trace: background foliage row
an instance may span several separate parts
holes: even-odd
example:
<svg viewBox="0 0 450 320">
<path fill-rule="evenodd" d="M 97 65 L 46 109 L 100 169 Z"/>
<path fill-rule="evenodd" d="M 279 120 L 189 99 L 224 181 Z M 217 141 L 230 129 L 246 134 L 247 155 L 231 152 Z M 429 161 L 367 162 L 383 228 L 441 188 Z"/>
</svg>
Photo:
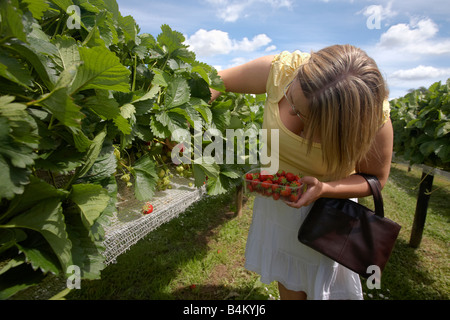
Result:
<svg viewBox="0 0 450 320">
<path fill-rule="evenodd" d="M 450 83 L 450 78 L 446 83 L 436 82 L 428 88 L 422 88 L 412 91 L 403 97 L 391 101 L 391 116 L 394 128 L 394 150 L 397 156 L 401 157 L 413 164 L 425 164 L 429 166 L 443 169 L 447 171 L 450 169 L 450 101 L 449 95 Z"/>
</svg>

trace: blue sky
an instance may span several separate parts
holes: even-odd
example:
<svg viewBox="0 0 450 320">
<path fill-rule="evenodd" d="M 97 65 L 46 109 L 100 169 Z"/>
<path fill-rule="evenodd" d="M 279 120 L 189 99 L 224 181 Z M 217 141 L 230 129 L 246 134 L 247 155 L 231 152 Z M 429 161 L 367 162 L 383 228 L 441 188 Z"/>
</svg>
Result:
<svg viewBox="0 0 450 320">
<path fill-rule="evenodd" d="M 376 60 L 388 83 L 392 98 L 403 96 L 410 88 L 427 87 L 437 81 L 446 81 L 450 76 L 450 0 L 444 0 L 309 0 L 171 0 L 157 1 L 151 0 L 117 0 L 122 16 L 132 15 L 141 28 L 141 33 L 149 33 L 156 36 L 160 33 L 160 25 L 165 24 L 185 35 L 186 42 L 197 55 L 197 60 L 213 65 L 219 70 L 243 63 L 264 55 L 296 50 L 306 51 L 317 50 L 332 44 L 352 44 L 363 49 Z"/>
</svg>

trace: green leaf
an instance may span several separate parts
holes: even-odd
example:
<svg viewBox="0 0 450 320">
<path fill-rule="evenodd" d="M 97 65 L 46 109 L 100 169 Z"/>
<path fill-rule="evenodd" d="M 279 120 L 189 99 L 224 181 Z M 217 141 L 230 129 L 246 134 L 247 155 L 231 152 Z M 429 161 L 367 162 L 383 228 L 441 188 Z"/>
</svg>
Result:
<svg viewBox="0 0 450 320">
<path fill-rule="evenodd" d="M 130 135 L 132 132 L 132 128 L 130 124 L 123 116 L 119 115 L 117 117 L 113 119 L 113 121 L 117 128 L 125 135 Z"/>
<path fill-rule="evenodd" d="M 120 16 L 118 22 L 119 20 L 119 27 L 123 33 L 125 42 L 126 43 L 130 41 L 135 42 L 137 41 L 137 31 L 136 22 L 132 16 L 126 16 L 124 17 Z"/>
<path fill-rule="evenodd" d="M 73 98 L 69 95 L 68 88 L 64 87 L 62 88 L 58 88 L 51 92 L 45 95 L 40 99 L 42 106 L 53 114 L 53 116 L 66 126 L 71 127 L 80 127 L 81 121 L 85 116 L 84 114 L 80 112 L 81 108 L 75 104 Z"/>
<path fill-rule="evenodd" d="M 185 117 L 186 120 L 190 123 L 193 128 L 194 126 L 194 122 L 201 122 L 201 117 L 199 113 L 195 108 L 185 105 L 187 106 L 183 106 L 171 109 L 170 110 L 169 114 L 172 113 L 177 113 Z"/>
<path fill-rule="evenodd" d="M 68 129 L 72 134 L 73 139 L 75 146 L 78 151 L 82 153 L 86 152 L 89 148 L 91 146 L 92 142 L 83 132 L 83 131 L 78 128 L 74 128 L 70 127 Z"/>
<path fill-rule="evenodd" d="M 202 187 L 204 184 L 206 179 L 206 175 L 204 171 L 201 167 L 201 166 L 194 163 L 192 165 L 195 182 L 195 186 L 198 187 Z"/>
<path fill-rule="evenodd" d="M 33 247 L 29 247 L 25 245 L 21 244 L 16 244 L 18 249 L 25 254 L 27 262 L 31 263 L 34 270 L 40 269 L 44 274 L 50 272 L 54 274 L 59 274 L 60 268 L 57 257 L 54 253 L 47 252 L 47 248 L 48 244 L 46 245 L 41 245 L 33 244 Z"/>
<path fill-rule="evenodd" d="M 27 5 L 34 18 L 38 20 L 42 19 L 44 13 L 49 7 L 48 3 L 44 0 L 23 0 Z"/>
<path fill-rule="evenodd" d="M 65 12 L 66 12 L 68 7 L 75 4 L 70 0 L 50 0 L 50 2 L 51 2 L 60 8 Z"/>
<path fill-rule="evenodd" d="M 155 74 L 153 80 L 152 79 L 152 84 L 156 86 L 167 87 L 171 79 L 171 75 L 167 73 L 162 70 L 156 68 L 152 68 L 151 72 L 152 71 Z"/>
<path fill-rule="evenodd" d="M 134 166 L 135 184 L 135 195 L 137 199 L 142 201 L 149 200 L 153 197 L 155 188 L 158 180 L 158 177 L 155 166 L 155 163 L 151 160 L 149 155 L 146 155 L 138 160 Z"/>
<path fill-rule="evenodd" d="M 12 268 L 7 272 L 1 276 L 0 283 L 0 300 L 5 300 L 12 296 L 18 292 L 39 283 L 43 280 L 44 276 L 41 272 L 34 272 L 30 266 L 26 263 L 22 263 L 16 267 Z M 20 256 L 14 259 L 16 261 L 23 258 Z"/>
<path fill-rule="evenodd" d="M 4 52 L 0 50 L 0 76 L 1 76 L 7 79 L 28 89 L 33 85 L 31 76 L 29 72 L 23 64 L 22 64 L 16 59 L 9 56 Z"/>
<path fill-rule="evenodd" d="M 186 125 L 186 119 L 181 115 L 177 113 L 173 112 L 162 111 L 156 114 L 156 120 L 158 120 L 162 125 L 166 127 L 172 132 L 178 129 L 185 129 Z"/>
<path fill-rule="evenodd" d="M 26 234 L 23 230 L 19 229 L 0 229 L 0 254 L 4 252 L 10 248 L 14 246 L 19 242 L 24 240 L 28 238 Z M 0 270 L 0 275 L 5 271 L 6 271 L 4 267 L 3 269 Z"/>
<path fill-rule="evenodd" d="M 116 55 L 104 47 L 99 47 L 89 48 L 79 47 L 80 59 L 83 63 L 79 68 L 70 92 L 72 94 L 81 90 L 94 89 L 98 89 L 113 90 L 123 92 L 129 92 L 130 88 L 129 79 L 131 72 L 124 66 L 120 62 Z"/>
<path fill-rule="evenodd" d="M 136 103 L 145 101 L 150 100 L 155 98 L 159 92 L 160 88 L 159 86 L 155 85 L 153 87 L 142 96 L 136 99 L 133 99 L 132 103 L 134 104 Z"/>
<path fill-rule="evenodd" d="M 191 72 L 195 72 L 199 74 L 204 81 L 210 86 L 211 80 L 209 77 L 208 71 L 201 65 L 197 65 L 192 68 Z"/>
<path fill-rule="evenodd" d="M 219 176 L 220 172 L 220 167 L 218 164 L 214 163 L 214 159 L 210 157 L 203 157 L 195 160 L 194 163 L 199 168 L 209 177 L 213 177 L 216 178 Z"/>
<path fill-rule="evenodd" d="M 165 24 L 161 26 L 161 28 L 162 32 L 158 35 L 157 40 L 161 45 L 167 47 L 168 51 L 168 53 L 171 53 L 178 49 L 187 47 L 182 43 L 185 41 L 185 37 L 180 33 L 176 31 L 174 31 L 167 25 Z"/>
<path fill-rule="evenodd" d="M 1 22 L 3 35 L 9 37 L 13 37 L 18 39 L 26 43 L 26 34 L 24 30 L 24 26 L 22 20 L 23 13 L 18 7 L 14 6 L 12 1 L 0 1 L 0 14 L 2 18 Z M 14 3 L 18 3 L 15 0 Z"/>
<path fill-rule="evenodd" d="M 50 91 L 54 89 L 54 85 L 57 79 L 55 72 L 52 67 L 52 63 L 50 62 L 50 58 L 43 55 L 37 52 L 28 44 L 16 40 L 12 40 L 4 47 L 6 47 L 14 51 L 28 61 L 33 67 L 45 85 Z"/>
<path fill-rule="evenodd" d="M 13 199 L 16 194 L 20 194 L 24 191 L 24 186 L 30 182 L 28 177 L 30 173 L 28 170 L 24 169 L 17 168 L 9 164 L 5 158 L 0 154 L 0 179 L 2 182 L 0 185 L 0 199 L 4 198 L 9 200 Z"/>
<path fill-rule="evenodd" d="M 166 92 L 165 100 L 165 104 L 167 108 L 173 108 L 184 104 L 189 102 L 190 98 L 190 91 L 188 83 L 186 79 L 181 76 L 176 77 L 170 82 Z"/>
<path fill-rule="evenodd" d="M 25 257 L 22 255 L 20 255 L 16 257 L 18 258 L 14 258 L 9 261 L 4 265 L 2 267 L 0 270 L 0 276 L 12 269 L 25 263 Z M 11 230 L 6 230 L 9 231 Z"/>
<path fill-rule="evenodd" d="M 195 105 L 194 106 L 195 110 L 197 110 L 202 116 L 206 122 L 206 123 L 210 124 L 212 121 L 213 116 L 211 111 L 208 105 L 201 104 L 197 104 Z"/>
<path fill-rule="evenodd" d="M 71 67 L 74 66 L 78 67 L 80 64 L 80 54 L 75 39 L 65 36 L 57 35 L 53 40 L 52 38 L 52 43 L 56 46 L 57 50 L 57 54 L 55 57 L 55 61 L 63 70 L 67 70 Z"/>
<path fill-rule="evenodd" d="M 102 183 L 103 180 L 108 180 L 112 178 L 115 182 L 114 174 L 115 175 L 117 168 L 117 159 L 114 153 L 114 148 L 110 140 L 105 139 L 102 149 L 97 159 L 94 164 L 84 178 L 77 180 L 86 183 L 100 183 L 104 187 L 105 187 Z"/>
<path fill-rule="evenodd" d="M 212 108 L 211 111 L 213 116 L 213 120 L 212 122 L 216 128 L 223 132 L 224 131 L 229 127 L 231 119 L 231 114 L 230 109 L 226 108 L 222 108 L 226 105 L 225 104 L 221 104 L 220 106 Z"/>
<path fill-rule="evenodd" d="M 5 221 L 9 218 L 13 217 L 36 206 L 39 202 L 44 202 L 48 199 L 57 197 L 63 199 L 69 194 L 65 191 L 57 189 L 44 181 L 39 179 L 34 176 L 30 176 L 30 182 L 25 188 L 24 192 L 13 199 L 10 204 L 6 212 L 0 214 L 0 220 Z"/>
<path fill-rule="evenodd" d="M 163 124 L 157 119 L 155 115 L 151 115 L 150 120 L 150 128 L 153 134 L 158 138 L 164 139 L 171 136 L 171 131 Z"/>
<path fill-rule="evenodd" d="M 77 205 L 80 210 L 83 223 L 88 230 L 92 227 L 96 220 L 106 208 L 108 204 L 109 200 L 109 196 L 107 190 L 103 189 L 101 185 L 87 184 L 83 184 L 79 185 L 73 185 L 71 194 L 70 199 Z"/>
<path fill-rule="evenodd" d="M 435 134 L 436 138 L 440 138 L 445 136 L 446 135 L 450 132 L 450 121 L 448 122 L 443 123 L 436 127 Z"/>
<path fill-rule="evenodd" d="M 229 166 L 224 165 L 220 172 L 220 174 L 232 179 L 238 179 L 242 177 L 242 173 L 236 170 Z"/>
<path fill-rule="evenodd" d="M 118 20 L 120 16 L 119 6 L 118 5 L 116 0 L 106 0 L 108 1 L 104 1 L 104 4 L 107 9 L 108 12 L 112 13 L 113 17 L 114 20 Z"/>
<path fill-rule="evenodd" d="M 207 182 L 206 185 L 208 192 L 208 194 L 213 195 L 217 195 L 226 193 L 229 189 L 230 185 L 227 179 L 226 180 L 223 176 L 219 175 L 218 177 L 209 177 Z"/>
<path fill-rule="evenodd" d="M 10 126 L 6 118 L 0 118 L 0 144 L 2 147 L 0 150 L 0 155 L 2 155 L 11 161 L 11 164 L 15 167 L 24 169 L 34 164 L 34 160 L 37 157 L 35 153 L 33 153 L 33 149 L 26 145 L 15 142 L 10 135 Z"/>
<path fill-rule="evenodd" d="M 10 130 L 10 135 L 16 143 L 22 143 L 32 148 L 37 148 L 40 139 L 37 128 L 37 123 L 33 117 L 28 113 L 26 105 L 19 103 L 15 103 L 13 102 L 15 98 L 10 96 L 2 96 L 0 99 L 0 116 L 6 118 L 11 131 Z"/>
<path fill-rule="evenodd" d="M 103 143 L 107 134 L 107 131 L 106 126 L 94 139 L 87 152 L 85 163 L 81 169 L 78 175 L 79 178 L 83 177 L 91 168 L 93 166 L 97 159 L 102 149 L 103 145 Z"/>
<path fill-rule="evenodd" d="M 62 204 L 60 198 L 49 198 L 44 201 L 40 202 L 32 208 L 14 218 L 5 225 L 5 227 L 11 228 L 19 228 L 30 229 L 39 232 L 47 241 L 60 261 L 61 265 L 64 271 L 71 263 L 71 249 L 72 245 L 69 239 L 66 231 L 64 217 L 62 213 Z"/>
<path fill-rule="evenodd" d="M 85 102 L 84 106 L 85 106 L 93 110 L 97 114 L 102 117 L 109 120 L 115 119 L 116 117 L 120 115 L 119 103 L 114 99 L 109 97 L 107 91 L 97 90 L 96 95 L 88 97 Z"/>
</svg>

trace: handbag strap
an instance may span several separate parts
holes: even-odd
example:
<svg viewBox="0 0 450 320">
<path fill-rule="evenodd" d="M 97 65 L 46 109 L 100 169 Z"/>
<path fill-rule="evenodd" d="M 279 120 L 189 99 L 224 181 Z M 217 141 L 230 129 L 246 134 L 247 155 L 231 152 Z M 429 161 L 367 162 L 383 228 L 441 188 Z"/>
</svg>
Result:
<svg viewBox="0 0 450 320">
<path fill-rule="evenodd" d="M 381 192 L 381 185 L 377 177 L 375 176 L 362 173 L 357 173 L 357 175 L 359 175 L 365 178 L 369 185 L 371 189 L 374 200 L 375 208 L 375 214 L 381 217 L 384 217 L 384 207 L 383 200 Z"/>
</svg>

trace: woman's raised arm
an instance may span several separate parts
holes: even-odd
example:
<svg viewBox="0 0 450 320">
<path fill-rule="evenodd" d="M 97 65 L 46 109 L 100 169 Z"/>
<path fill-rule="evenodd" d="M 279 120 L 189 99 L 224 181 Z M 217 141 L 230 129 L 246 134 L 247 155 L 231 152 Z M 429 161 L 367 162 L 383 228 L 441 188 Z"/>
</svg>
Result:
<svg viewBox="0 0 450 320">
<path fill-rule="evenodd" d="M 229 92 L 253 94 L 261 94 L 266 92 L 266 85 L 274 55 L 272 55 L 261 57 L 241 65 L 220 71 L 219 74 L 224 82 L 227 91 Z M 212 95 L 211 101 L 215 100 L 220 94 L 218 91 L 211 89 Z"/>
</svg>

